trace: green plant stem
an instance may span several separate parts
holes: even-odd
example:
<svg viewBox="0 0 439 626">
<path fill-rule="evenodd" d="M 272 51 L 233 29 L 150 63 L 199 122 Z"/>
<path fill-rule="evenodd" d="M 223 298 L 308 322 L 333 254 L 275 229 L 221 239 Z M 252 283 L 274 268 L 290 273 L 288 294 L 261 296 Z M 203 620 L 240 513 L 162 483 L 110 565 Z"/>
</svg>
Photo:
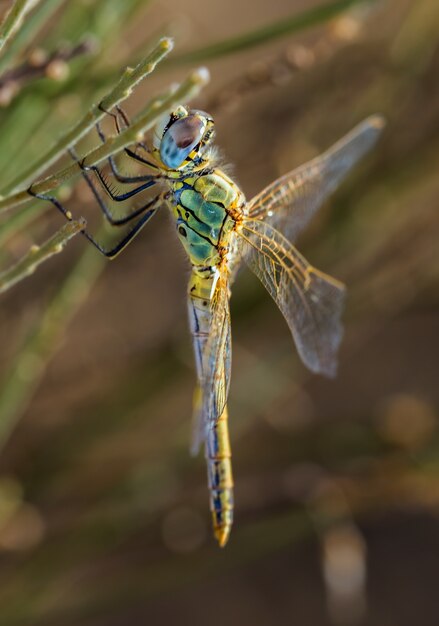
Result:
<svg viewBox="0 0 439 626">
<path fill-rule="evenodd" d="M 7 49 L 3 50 L 0 60 L 0 73 L 17 59 L 19 59 L 21 53 L 28 47 L 34 36 L 47 21 L 51 18 L 53 14 L 59 7 L 64 0 L 43 0 L 36 9 L 25 21 L 19 31 L 8 44 Z"/>
<path fill-rule="evenodd" d="M 26 277 L 32 274 L 39 265 L 52 256 L 61 252 L 71 238 L 85 228 L 85 220 L 79 220 L 77 221 L 71 221 L 66 224 L 49 239 L 40 246 L 34 245 L 27 254 L 14 265 L 0 274 L 0 293 L 2 293 Z"/>
<path fill-rule="evenodd" d="M 187 78 L 178 88 L 167 93 L 164 97 L 155 99 L 133 122 L 130 126 L 117 135 L 109 137 L 106 142 L 86 155 L 83 160 L 83 165 L 90 167 L 97 164 L 138 140 L 141 136 L 153 126 L 162 114 L 167 112 L 176 104 L 193 98 L 208 81 L 209 77 L 208 71 L 203 67 L 190 74 Z M 74 163 L 67 167 L 39 182 L 32 185 L 32 189 L 35 194 L 44 194 L 52 190 L 82 171 L 78 163 Z M 31 201 L 33 198 L 26 189 L 0 200 L 0 214 L 14 207 Z"/>
<path fill-rule="evenodd" d="M 256 30 L 245 33 L 189 52 L 174 56 L 168 64 L 196 63 L 236 52 L 265 43 L 285 35 L 295 33 L 327 21 L 353 6 L 365 2 L 365 0 L 336 0 L 338 1 L 323 4 L 285 18 Z M 370 2 L 375 0 L 367 0 Z"/>
<path fill-rule="evenodd" d="M 129 97 L 136 86 L 147 76 L 153 72 L 156 66 L 173 48 L 173 41 L 168 38 L 163 38 L 144 60 L 139 63 L 135 68 L 127 67 L 115 87 L 98 103 L 93 106 L 78 123 L 62 136 L 58 140 L 47 152 L 43 154 L 29 167 L 23 171 L 2 190 L 4 196 L 38 177 L 43 171 L 47 169 L 80 140 L 105 115 L 105 111 L 109 110 Z"/>
<path fill-rule="evenodd" d="M 9 370 L 0 390 L 0 449 L 4 446 L 26 407 L 44 372 L 45 366 L 55 351 L 67 325 L 86 298 L 95 281 L 105 265 L 105 258 L 98 254 L 95 249 L 90 246 L 82 256 L 49 303 L 45 306 L 44 311 L 35 321 Z"/>
<path fill-rule="evenodd" d="M 16 0 L 9 11 L 0 27 L 0 52 L 6 43 L 20 27 L 28 12 L 32 10 L 41 0 Z"/>
</svg>

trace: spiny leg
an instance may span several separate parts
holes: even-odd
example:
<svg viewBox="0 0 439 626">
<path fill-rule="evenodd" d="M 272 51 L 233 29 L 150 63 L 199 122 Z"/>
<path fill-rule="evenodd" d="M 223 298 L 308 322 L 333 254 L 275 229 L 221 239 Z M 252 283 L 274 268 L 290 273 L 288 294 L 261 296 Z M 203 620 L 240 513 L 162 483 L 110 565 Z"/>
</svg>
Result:
<svg viewBox="0 0 439 626">
<path fill-rule="evenodd" d="M 145 181 L 137 187 L 127 192 L 121 193 L 115 193 L 105 176 L 97 166 L 84 166 L 83 161 L 80 162 L 78 162 L 79 166 L 83 171 L 84 174 L 87 171 L 93 171 L 98 178 L 103 188 L 112 200 L 119 202 L 122 202 L 130 198 L 155 185 L 160 180 L 164 178 L 162 175 L 146 176 L 139 178 L 133 180 L 136 182 Z M 130 182 L 129 180 L 124 182 Z"/>
<path fill-rule="evenodd" d="M 110 156 L 108 159 L 108 163 L 113 174 L 116 180 L 123 183 L 130 183 L 145 182 L 152 179 L 151 175 L 144 175 L 128 176 L 121 174 L 116 165 L 114 157 Z M 99 122 L 97 123 L 96 128 L 99 137 L 103 144 L 106 142 L 106 137 Z M 121 133 L 121 128 L 119 124 L 117 115 L 107 111 L 108 115 L 114 118 L 117 132 Z M 156 164 L 144 161 L 148 166 L 157 170 L 158 168 Z M 121 108 L 120 111 L 126 119 L 126 115 Z M 143 143 L 139 143 L 140 146 L 146 149 Z M 131 157 L 131 154 L 127 155 Z"/>
<path fill-rule="evenodd" d="M 110 156 L 107 161 L 110 167 L 112 173 L 114 177 L 118 182 L 125 183 L 136 183 L 145 182 L 152 179 L 151 175 L 144 175 L 128 176 L 120 173 L 115 162 L 114 157 Z M 99 137 L 103 143 L 106 141 L 106 137 L 99 123 L 96 123 L 96 129 Z M 100 178 L 99 174 L 100 173 L 96 172 Z"/>
<path fill-rule="evenodd" d="M 127 114 L 124 110 L 120 105 L 116 105 L 116 109 L 118 113 L 118 116 L 114 115 L 115 123 L 117 132 L 120 133 L 121 129 L 119 122 L 119 115 L 122 119 L 126 129 L 130 126 L 130 121 Z M 126 154 L 135 160 L 155 169 L 160 169 L 157 165 L 142 157 L 141 157 L 136 153 L 128 148 L 125 149 Z M 150 150 L 147 145 L 143 142 L 138 142 L 134 145 L 141 147 L 147 154 L 150 154 Z"/>
<path fill-rule="evenodd" d="M 81 161 L 74 157 L 84 175 L 86 171 L 93 171 L 99 180 L 103 188 L 112 200 L 119 202 L 124 201 L 151 187 L 160 180 L 166 178 L 163 174 L 128 176 L 124 176 L 119 172 L 112 156 L 107 159 L 113 174 L 118 181 L 124 183 L 142 183 L 135 188 L 121 194 L 116 193 L 101 170 L 96 165 L 88 166 L 84 164 L 84 159 Z M 118 120 L 118 116 L 100 107 L 102 111 L 114 118 L 117 132 L 121 133 L 121 127 Z M 101 142 L 105 143 L 106 139 L 105 135 L 99 123 L 95 124 Z M 117 108 L 118 112 L 122 117 L 126 126 L 129 126 L 129 121 L 123 109 Z M 101 201 L 94 190 L 93 191 L 98 201 L 101 205 Z M 90 187 L 92 182 L 86 177 L 85 177 Z M 157 169 L 157 165 L 149 164 Z M 143 147 L 145 144 L 137 144 Z M 104 209 L 105 214 L 108 215 L 106 210 Z"/>
<path fill-rule="evenodd" d="M 159 169 L 159 167 L 154 163 L 142 157 L 132 150 L 128 148 L 123 149 L 127 155 L 134 160 L 154 169 Z M 126 128 L 130 126 L 130 122 L 126 113 L 120 105 L 116 105 L 116 109 L 118 113 L 123 120 L 125 127 Z M 119 124 L 119 118 L 115 114 L 108 113 L 114 117 L 117 131 L 119 133 L 121 132 L 121 128 Z M 146 153 L 150 153 L 148 146 L 142 142 L 138 142 L 135 146 L 140 146 Z"/>
<path fill-rule="evenodd" d="M 104 248 L 85 228 L 80 232 L 101 254 L 111 259 L 118 255 L 132 240 L 140 231 L 156 212 L 164 199 L 164 194 L 161 193 L 143 207 L 141 211 L 146 211 L 134 226 L 116 245 L 109 249 Z M 50 195 L 37 193 L 32 190 L 32 186 L 29 186 L 28 193 L 34 197 L 49 202 L 57 208 L 69 222 L 73 220 L 71 212 L 64 207 L 58 199 Z M 130 220 L 140 214 L 138 209 L 135 215 L 128 216 Z"/>
<path fill-rule="evenodd" d="M 126 247 L 155 213 L 166 196 L 166 192 L 159 194 L 142 206 L 123 218 L 114 218 L 112 214 L 100 196 L 86 170 L 91 170 L 96 173 L 104 188 L 113 200 L 120 201 L 127 199 L 156 184 L 157 180 L 164 177 L 160 175 L 150 175 L 131 177 L 121 175 L 117 170 L 113 157 L 108 159 L 111 168 L 117 180 L 126 183 L 143 182 L 140 186 L 124 194 L 114 194 L 102 174 L 96 166 L 86 167 L 78 160 L 75 152 L 72 148 L 69 153 L 81 169 L 84 178 L 105 217 L 111 225 L 120 226 L 128 223 L 137 217 L 142 216 L 130 231 L 111 249 L 106 249 L 84 228 L 81 232 L 98 251 L 108 258 L 114 258 Z M 49 202 L 57 208 L 68 221 L 72 221 L 73 217 L 70 211 L 66 209 L 58 199 L 53 196 L 34 192 L 31 185 L 28 189 L 28 193 L 32 196 Z M 159 170 L 157 166 L 143 159 L 130 150 L 124 149 L 127 154 L 147 165 Z M 118 114 L 122 117 L 125 127 L 129 126 L 129 121 L 127 116 L 121 108 L 117 107 Z M 117 115 L 101 109 L 106 113 L 112 116 L 115 120 L 117 132 L 121 133 L 121 129 Z M 97 123 L 97 130 L 102 143 L 106 140 L 101 128 Z M 145 144 L 139 143 L 140 147 L 147 150 Z"/>
<path fill-rule="evenodd" d="M 117 114 L 115 114 L 100 107 L 101 110 L 114 119 L 116 130 L 119 135 L 123 131 L 119 122 L 119 115 L 122 119 L 126 129 L 131 125 L 127 113 L 118 105 L 116 105 Z M 124 148 L 124 152 L 131 158 L 155 170 L 159 170 L 158 165 L 140 156 L 129 148 Z M 113 157 L 109 157 L 108 161 L 115 177 L 117 179 L 120 175 L 116 167 Z M 140 146 L 145 152 L 149 153 L 149 149 L 144 142 L 138 142 L 134 145 Z M 100 125 L 97 123 L 97 131 L 102 141 L 105 141 L 105 136 L 102 132 Z M 121 182 L 130 182 L 126 180 Z M 137 182 L 135 180 L 131 182 Z"/>
<path fill-rule="evenodd" d="M 143 205 L 122 218 L 115 218 L 101 197 L 86 170 L 82 169 L 82 175 L 107 220 L 112 226 L 121 226 L 127 223 L 137 217 L 153 205 L 157 197 L 157 196 L 151 200 L 149 200 Z M 72 157 L 72 159 L 80 165 L 78 161 L 77 156 L 73 149 L 70 149 L 69 152 Z"/>
<path fill-rule="evenodd" d="M 162 194 L 156 198 L 154 203 L 151 207 L 141 218 L 127 234 L 124 238 L 123 238 L 112 248 L 108 250 L 104 249 L 94 238 L 90 236 L 88 232 L 83 231 L 83 235 L 106 257 L 112 259 L 125 249 L 134 238 L 157 211 L 163 199 Z"/>
<path fill-rule="evenodd" d="M 132 240 L 155 213 L 167 194 L 163 192 L 146 202 L 145 204 L 123 218 L 114 218 L 97 191 L 87 172 L 83 170 L 82 175 L 94 196 L 105 216 L 111 225 L 118 226 L 126 224 L 142 214 L 145 213 L 141 218 L 127 234 L 113 248 L 106 250 L 86 231 L 83 232 L 84 236 L 103 254 L 109 258 L 113 258 L 119 254 Z M 72 149 L 68 152 L 77 163 L 77 157 L 75 151 Z"/>
<path fill-rule="evenodd" d="M 119 122 L 119 118 L 121 118 L 123 122 L 125 129 L 130 127 L 131 123 L 129 119 L 128 115 L 124 109 L 118 104 L 115 107 L 118 115 L 113 115 L 115 122 L 116 129 L 118 133 L 122 132 L 121 126 Z M 145 152 L 150 153 L 148 146 L 143 142 L 140 141 L 136 143 L 136 146 L 140 146 Z"/>
</svg>

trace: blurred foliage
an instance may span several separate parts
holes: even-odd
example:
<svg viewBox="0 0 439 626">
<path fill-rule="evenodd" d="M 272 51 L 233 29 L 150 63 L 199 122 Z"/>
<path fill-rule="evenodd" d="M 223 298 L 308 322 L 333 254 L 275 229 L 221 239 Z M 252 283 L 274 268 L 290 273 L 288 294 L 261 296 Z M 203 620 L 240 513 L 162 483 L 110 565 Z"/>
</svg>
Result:
<svg viewBox="0 0 439 626">
<path fill-rule="evenodd" d="M 230 39 L 224 40 L 200 49 L 177 55 L 171 60 L 173 63 L 202 62 L 226 55 L 239 52 L 254 46 L 267 43 L 282 36 L 299 32 L 326 22 L 338 15 L 358 4 L 365 4 L 365 0 L 338 0 L 334 2 L 327 2 L 300 13 L 295 12 L 289 17 L 283 17 L 280 21 L 272 23 L 254 31 L 246 32 Z"/>
<path fill-rule="evenodd" d="M 232 302 L 234 365 L 230 407 L 235 470 L 237 518 L 230 545 L 221 554 L 211 542 L 203 459 L 193 461 L 187 453 L 193 373 L 184 307 L 185 265 L 170 228 L 160 219 L 103 274 L 100 256 L 88 249 L 73 283 L 62 283 L 86 245 L 77 239 L 59 257 L 1 299 L 1 365 L 7 392 L 18 376 L 28 384 L 13 401 L 21 420 L 0 458 L 1 623 L 9 625 L 121 626 L 127 623 L 259 624 L 299 622 L 303 625 L 397 623 L 401 626 L 429 626 L 437 622 L 438 406 L 438 303 L 439 91 L 438 4 L 429 0 L 391 0 L 357 7 L 312 31 L 211 62 L 214 82 L 198 104 L 216 113 L 219 142 L 248 196 L 284 172 L 322 150 L 369 113 L 382 111 L 390 122 L 383 140 L 316 219 L 300 246 L 312 263 L 347 282 L 349 298 L 339 377 L 332 383 L 310 376 L 300 364 L 280 315 L 256 282 L 245 274 L 236 284 Z M 2 72 L 27 56 L 36 43 L 51 53 L 63 39 L 75 45 L 87 32 L 97 38 L 101 52 L 69 62 L 69 75 L 59 82 L 47 78 L 23 88 L 0 114 L 2 186 L 6 186 L 113 85 L 126 59 L 168 19 L 189 51 L 223 40 L 289 19 L 292 2 L 270 3 L 270 21 L 257 3 L 214 3 L 200 13 L 198 4 L 127 2 L 92 0 L 67 3 L 42 0 L 10 48 Z M 36 221 L 36 212 L 27 208 L 3 221 L 1 258 L 4 265 L 21 257 L 33 242 L 53 232 L 60 220 L 51 211 Z M 67 200 L 76 217 L 86 208 L 79 189 Z M 42 359 L 27 359 L 21 348 L 38 345 Z M 82 308 L 66 329 L 77 306 L 69 303 L 70 294 Z"/>
</svg>

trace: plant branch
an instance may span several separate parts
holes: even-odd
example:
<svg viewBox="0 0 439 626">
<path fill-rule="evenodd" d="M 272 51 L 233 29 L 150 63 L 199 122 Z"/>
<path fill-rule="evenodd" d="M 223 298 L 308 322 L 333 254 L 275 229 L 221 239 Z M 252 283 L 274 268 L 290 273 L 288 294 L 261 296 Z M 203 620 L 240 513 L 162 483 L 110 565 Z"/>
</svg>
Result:
<svg viewBox="0 0 439 626">
<path fill-rule="evenodd" d="M 136 85 L 142 81 L 145 77 L 153 72 L 156 66 L 173 48 L 173 41 L 168 38 L 163 38 L 145 59 L 138 64 L 135 68 L 127 67 L 115 87 L 98 103 L 93 106 L 78 123 L 62 136 L 58 140 L 55 144 L 29 167 L 23 171 L 2 190 L 3 196 L 8 194 L 38 177 L 43 171 L 47 169 L 72 147 L 105 116 L 105 110 L 109 110 L 130 96 Z"/>
<path fill-rule="evenodd" d="M 130 126 L 117 135 L 109 137 L 106 142 L 86 155 L 83 160 L 83 164 L 89 167 L 97 164 L 139 140 L 139 138 L 155 124 L 162 114 L 167 112 L 176 104 L 193 98 L 208 81 L 209 75 L 206 68 L 200 68 L 190 74 L 184 82 L 179 85 L 177 89 L 173 89 L 165 95 L 154 100 L 146 108 L 133 122 Z M 44 194 L 57 187 L 82 171 L 78 163 L 74 163 L 67 167 L 39 182 L 32 185 L 33 192 L 37 194 Z M 3 213 L 16 206 L 29 202 L 34 199 L 26 189 L 0 200 L 0 213 Z"/>
<path fill-rule="evenodd" d="M 20 27 L 25 17 L 41 0 L 16 0 L 9 11 L 0 27 L 0 52 L 6 43 Z"/>
<path fill-rule="evenodd" d="M 14 63 L 16 59 L 23 55 L 23 51 L 29 48 L 29 44 L 42 27 L 46 23 L 51 19 L 56 10 L 58 10 L 64 0 L 42 0 L 33 12 L 27 17 L 19 31 L 15 34 L 14 38 L 9 41 L 7 47 L 2 50 L 2 54 L 0 60 L 0 72 Z"/>
<path fill-rule="evenodd" d="M 12 99 L 16 97 L 22 88 L 30 82 L 40 78 L 47 77 L 55 79 L 63 79 L 66 75 L 66 70 L 68 71 L 67 63 L 76 57 L 93 52 L 95 48 L 95 44 L 93 39 L 89 38 L 84 40 L 75 46 L 68 46 L 64 45 L 49 55 L 41 50 L 35 50 L 29 55 L 29 59 L 23 63 L 7 71 L 0 75 L 0 106 L 9 105 Z"/>
<path fill-rule="evenodd" d="M 24 278 L 32 274 L 40 264 L 54 255 L 60 253 L 71 238 L 85 228 L 85 220 L 79 220 L 77 221 L 71 221 L 66 224 L 53 236 L 40 246 L 34 245 L 26 255 L 10 268 L 0 274 L 0 293 L 2 293 L 10 288 Z"/>
</svg>

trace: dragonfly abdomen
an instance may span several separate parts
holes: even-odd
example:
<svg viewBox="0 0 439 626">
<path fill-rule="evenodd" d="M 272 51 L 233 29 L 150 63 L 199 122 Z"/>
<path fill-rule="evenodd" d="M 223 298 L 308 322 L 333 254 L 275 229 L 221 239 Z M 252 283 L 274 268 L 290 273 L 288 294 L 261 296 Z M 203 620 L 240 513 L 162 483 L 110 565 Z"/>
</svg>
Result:
<svg viewBox="0 0 439 626">
<path fill-rule="evenodd" d="M 232 527 L 234 503 L 233 498 L 233 482 L 230 441 L 229 440 L 227 407 L 225 407 L 223 413 L 214 425 L 208 429 L 206 436 L 206 454 L 208 474 L 208 482 L 210 493 L 210 505 L 214 535 L 222 548 L 227 542 Z"/>
<path fill-rule="evenodd" d="M 229 441 L 227 407 L 223 409 L 219 419 L 212 423 L 206 418 L 205 409 L 197 393 L 198 400 L 194 405 L 196 424 L 194 447 L 196 452 L 200 443 L 204 440 L 207 465 L 210 502 L 214 533 L 220 545 L 224 547 L 230 533 L 233 521 L 233 485 L 230 442 Z M 211 333 L 212 318 L 211 303 L 216 291 L 220 273 L 216 267 L 207 268 L 193 268 L 188 289 L 188 305 L 190 325 L 193 341 L 200 390 L 207 367 L 206 358 L 206 345 Z M 224 373 L 224 363 L 218 363 L 218 369 Z"/>
</svg>

